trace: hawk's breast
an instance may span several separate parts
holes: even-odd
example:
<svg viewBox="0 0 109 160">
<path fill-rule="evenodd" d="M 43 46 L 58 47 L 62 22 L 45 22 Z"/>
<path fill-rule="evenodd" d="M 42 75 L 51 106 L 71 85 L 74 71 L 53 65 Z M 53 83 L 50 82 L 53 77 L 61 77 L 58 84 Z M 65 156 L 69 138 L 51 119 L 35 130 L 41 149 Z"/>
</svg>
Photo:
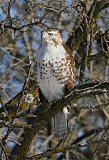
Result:
<svg viewBox="0 0 109 160">
<path fill-rule="evenodd" d="M 64 96 L 64 88 L 67 83 L 70 76 L 71 76 L 71 72 L 73 72 L 70 65 L 70 59 L 67 58 L 68 54 L 67 56 L 66 51 L 62 45 L 56 48 L 54 45 L 54 47 L 50 45 L 49 47 L 49 45 L 46 47 L 41 47 L 37 53 L 36 58 L 36 78 L 40 88 L 43 94 L 47 99 L 49 102 L 55 100 L 57 100 L 63 96 Z"/>
</svg>

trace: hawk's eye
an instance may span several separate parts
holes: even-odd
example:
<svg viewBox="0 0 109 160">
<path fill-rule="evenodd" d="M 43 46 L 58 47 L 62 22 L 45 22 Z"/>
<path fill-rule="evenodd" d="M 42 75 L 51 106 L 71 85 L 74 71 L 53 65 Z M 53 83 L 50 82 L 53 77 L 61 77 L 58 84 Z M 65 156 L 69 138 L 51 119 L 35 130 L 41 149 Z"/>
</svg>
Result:
<svg viewBox="0 0 109 160">
<path fill-rule="evenodd" d="M 52 37 L 53 35 L 53 33 L 48 33 L 49 37 Z"/>
</svg>

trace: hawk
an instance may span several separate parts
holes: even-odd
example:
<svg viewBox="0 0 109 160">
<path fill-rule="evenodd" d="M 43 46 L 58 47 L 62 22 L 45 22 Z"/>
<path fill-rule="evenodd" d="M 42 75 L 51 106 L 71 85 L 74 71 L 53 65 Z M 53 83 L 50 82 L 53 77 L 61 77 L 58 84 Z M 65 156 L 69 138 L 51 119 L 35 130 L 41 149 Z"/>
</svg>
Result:
<svg viewBox="0 0 109 160">
<path fill-rule="evenodd" d="M 36 54 L 35 60 L 36 80 L 38 83 L 39 87 L 45 98 L 46 98 L 48 102 L 51 102 L 55 100 L 59 100 L 61 98 L 65 96 L 66 87 L 69 89 L 73 89 L 74 87 L 75 73 L 75 65 L 74 58 L 71 51 L 63 42 L 60 34 L 58 30 L 52 29 L 48 29 L 50 30 L 44 31 L 43 30 L 42 35 L 41 44 Z M 54 118 L 54 126 L 55 136 L 56 136 L 60 138 L 66 137 L 65 136 L 67 132 L 67 125 L 68 115 L 69 113 L 68 106 L 65 106 L 63 110 L 56 114 Z"/>
</svg>

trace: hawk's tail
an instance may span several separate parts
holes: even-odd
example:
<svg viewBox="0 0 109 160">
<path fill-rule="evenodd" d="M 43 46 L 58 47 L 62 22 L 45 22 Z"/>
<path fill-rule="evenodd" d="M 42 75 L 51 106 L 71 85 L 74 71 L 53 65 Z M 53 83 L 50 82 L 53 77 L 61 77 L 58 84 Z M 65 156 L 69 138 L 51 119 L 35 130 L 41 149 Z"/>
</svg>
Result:
<svg viewBox="0 0 109 160">
<path fill-rule="evenodd" d="M 56 137 L 60 138 L 64 138 L 67 133 L 67 126 L 68 116 L 69 112 L 67 107 L 64 107 L 63 111 L 61 111 L 55 115 L 55 119 L 54 120 L 55 124 L 54 128 L 55 134 Z"/>
</svg>

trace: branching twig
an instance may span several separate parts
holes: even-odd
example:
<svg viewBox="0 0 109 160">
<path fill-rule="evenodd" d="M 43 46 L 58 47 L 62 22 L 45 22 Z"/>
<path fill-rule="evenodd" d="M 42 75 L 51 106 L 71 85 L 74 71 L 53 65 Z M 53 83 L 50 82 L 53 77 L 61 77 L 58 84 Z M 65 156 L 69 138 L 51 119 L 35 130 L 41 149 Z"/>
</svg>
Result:
<svg viewBox="0 0 109 160">
<path fill-rule="evenodd" d="M 59 147 L 55 149 L 51 150 L 47 150 L 46 152 L 33 156 L 27 157 L 28 160 L 32 158 L 36 159 L 34 160 L 39 160 L 41 158 L 48 157 L 50 155 L 62 152 L 67 152 L 65 151 L 72 150 L 72 151 L 85 147 L 92 145 L 90 144 L 95 144 L 99 142 L 100 139 L 94 140 L 95 139 L 91 140 L 88 140 L 86 143 L 76 144 L 77 145 L 73 144 L 72 145 L 65 147 Z M 107 130 L 109 127 L 109 126 L 104 126 L 106 127 L 101 128 L 103 127 L 99 127 L 98 130 L 96 128 L 95 133 L 99 132 L 99 133 L 103 131 L 103 130 Z M 107 141 L 107 138 L 103 137 L 102 136 L 102 141 Z"/>
<path fill-rule="evenodd" d="M 55 103 L 51 105 L 51 107 L 49 108 L 42 114 L 38 117 L 36 119 L 36 125 L 35 123 L 31 129 L 27 128 L 25 128 L 25 133 L 23 139 L 22 143 L 21 141 L 21 146 L 19 151 L 18 154 L 17 160 L 21 159 L 22 158 L 26 155 L 27 155 L 27 153 L 29 149 L 29 147 L 34 137 L 39 131 L 39 130 L 43 129 L 43 128 L 48 121 L 50 121 L 51 118 L 61 110 L 72 100 L 77 98 L 77 99 L 82 97 L 87 96 L 99 94 L 101 94 L 105 92 L 109 92 L 109 91 L 105 90 L 95 91 L 91 91 L 87 93 L 83 93 L 80 89 L 80 92 L 79 90 L 75 91 L 74 89 L 74 91 L 70 93 L 67 97 L 61 99 Z M 100 85 L 96 86 L 97 87 Z M 29 135 L 29 140 L 28 138 Z M 25 144 L 26 141 L 26 146 Z M 83 90 L 84 92 L 84 89 Z"/>
</svg>

